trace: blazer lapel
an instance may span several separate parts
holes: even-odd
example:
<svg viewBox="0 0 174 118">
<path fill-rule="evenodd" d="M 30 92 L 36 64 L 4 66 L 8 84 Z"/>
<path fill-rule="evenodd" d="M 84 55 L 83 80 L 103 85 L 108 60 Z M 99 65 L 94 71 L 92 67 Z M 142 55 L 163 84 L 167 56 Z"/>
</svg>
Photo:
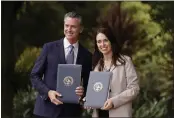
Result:
<svg viewBox="0 0 174 118">
<path fill-rule="evenodd" d="M 114 65 L 112 65 L 110 70 L 111 72 L 115 70 L 115 68 L 118 68 Z M 120 66 L 122 64 L 118 61 L 116 62 L 117 66 Z"/>
<path fill-rule="evenodd" d="M 56 50 L 58 51 L 57 56 L 58 54 L 58 59 L 60 64 L 65 64 L 66 63 L 65 58 L 64 47 L 63 40 L 62 38 L 59 42 L 58 44 L 57 42 L 57 49 Z"/>
<path fill-rule="evenodd" d="M 112 65 L 110 70 L 111 72 L 117 67 L 115 65 Z"/>
</svg>

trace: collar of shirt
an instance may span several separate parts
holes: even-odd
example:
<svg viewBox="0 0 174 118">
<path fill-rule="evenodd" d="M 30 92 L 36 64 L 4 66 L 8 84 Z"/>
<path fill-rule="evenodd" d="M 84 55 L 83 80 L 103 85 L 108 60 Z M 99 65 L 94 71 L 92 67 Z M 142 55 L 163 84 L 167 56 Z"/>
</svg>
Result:
<svg viewBox="0 0 174 118">
<path fill-rule="evenodd" d="M 71 45 L 65 36 L 64 41 L 64 46 L 65 56 L 65 60 L 70 50 L 70 45 Z M 77 41 L 76 43 L 72 44 L 74 47 L 74 65 L 76 63 L 78 50 L 79 46 L 79 42 Z"/>
<path fill-rule="evenodd" d="M 64 41 L 64 47 L 65 49 L 69 48 L 70 44 L 71 45 L 65 36 Z M 78 41 L 76 43 L 72 44 L 74 47 L 74 51 L 76 48 L 77 50 L 79 45 Z"/>
</svg>

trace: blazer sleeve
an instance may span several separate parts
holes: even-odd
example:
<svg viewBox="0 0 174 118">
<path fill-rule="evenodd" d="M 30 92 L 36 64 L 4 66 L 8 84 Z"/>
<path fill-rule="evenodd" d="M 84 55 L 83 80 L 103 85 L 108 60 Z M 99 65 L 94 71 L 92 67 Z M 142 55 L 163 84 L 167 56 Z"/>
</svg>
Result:
<svg viewBox="0 0 174 118">
<path fill-rule="evenodd" d="M 127 86 L 126 90 L 115 96 L 111 98 L 112 102 L 113 102 L 114 108 L 116 108 L 122 105 L 132 101 L 138 94 L 139 92 L 139 83 L 135 69 L 132 62 L 130 58 L 127 58 L 127 60 L 125 66 L 125 73 L 127 81 Z"/>
<path fill-rule="evenodd" d="M 86 67 L 85 65 L 85 70 L 83 76 L 83 82 L 84 92 L 84 96 L 86 96 L 86 94 L 88 83 L 90 71 L 92 70 L 92 54 L 90 53 L 89 52 L 88 57 L 85 57 L 89 60 L 87 61 L 85 61 Z"/>
<path fill-rule="evenodd" d="M 44 83 L 42 77 L 43 79 L 44 71 L 46 66 L 47 50 L 47 46 L 46 43 L 43 47 L 43 48 L 40 55 L 37 59 L 33 68 L 30 75 L 30 79 L 33 87 L 39 92 L 40 96 L 43 100 L 46 100 L 48 97 L 48 93 L 49 89 Z"/>
</svg>

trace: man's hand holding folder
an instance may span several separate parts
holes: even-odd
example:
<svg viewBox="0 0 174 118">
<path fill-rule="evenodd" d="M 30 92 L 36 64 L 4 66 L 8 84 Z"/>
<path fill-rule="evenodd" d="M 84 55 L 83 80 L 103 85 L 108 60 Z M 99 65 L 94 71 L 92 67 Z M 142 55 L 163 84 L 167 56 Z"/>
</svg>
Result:
<svg viewBox="0 0 174 118">
<path fill-rule="evenodd" d="M 84 88 L 82 86 L 78 86 L 80 87 L 77 87 L 75 91 L 78 96 L 81 97 L 82 97 L 84 92 Z"/>
<path fill-rule="evenodd" d="M 48 93 L 48 97 L 50 98 L 50 101 L 56 105 L 63 104 L 63 102 L 62 102 L 56 98 L 58 97 L 62 97 L 62 95 L 56 91 L 52 90 L 51 89 Z"/>
<path fill-rule="evenodd" d="M 63 104 L 63 102 L 62 102 L 56 98 L 58 97 L 62 97 L 62 95 L 56 91 L 52 90 L 51 89 L 48 93 L 48 97 L 50 98 L 50 101 L 56 105 Z M 81 86 L 80 86 L 76 88 L 75 93 L 81 98 L 82 97 L 84 92 L 84 88 Z"/>
</svg>

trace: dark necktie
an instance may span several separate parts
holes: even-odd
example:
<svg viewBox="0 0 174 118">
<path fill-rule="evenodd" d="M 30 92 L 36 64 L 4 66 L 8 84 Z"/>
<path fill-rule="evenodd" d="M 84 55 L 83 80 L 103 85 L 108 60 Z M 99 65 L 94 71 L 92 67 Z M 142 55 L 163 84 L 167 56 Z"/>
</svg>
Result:
<svg viewBox="0 0 174 118">
<path fill-rule="evenodd" d="M 73 52 L 74 46 L 72 45 L 68 46 L 70 47 L 70 50 L 67 56 L 66 63 L 69 64 L 73 64 L 74 62 L 74 50 Z"/>
</svg>

